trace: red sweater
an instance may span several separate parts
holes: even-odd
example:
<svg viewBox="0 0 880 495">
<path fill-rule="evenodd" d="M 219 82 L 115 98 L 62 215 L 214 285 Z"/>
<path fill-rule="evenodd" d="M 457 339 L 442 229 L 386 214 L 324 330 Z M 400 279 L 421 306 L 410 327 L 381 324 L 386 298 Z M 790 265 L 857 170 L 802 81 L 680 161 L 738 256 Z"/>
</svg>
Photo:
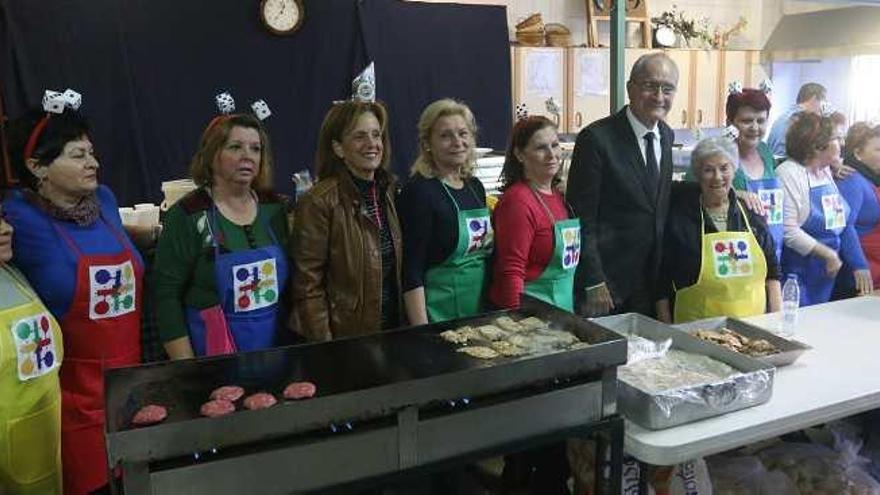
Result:
<svg viewBox="0 0 880 495">
<path fill-rule="evenodd" d="M 495 249 L 492 285 L 489 294 L 490 301 L 497 306 L 504 308 L 519 308 L 521 294 L 524 289 L 524 283 L 539 277 L 552 257 L 554 246 L 554 236 L 553 223 L 570 218 L 562 194 L 540 194 L 555 218 L 551 221 L 545 209 L 525 182 L 520 182 L 510 186 L 505 192 L 493 213 L 493 224 L 495 232 Z"/>
</svg>

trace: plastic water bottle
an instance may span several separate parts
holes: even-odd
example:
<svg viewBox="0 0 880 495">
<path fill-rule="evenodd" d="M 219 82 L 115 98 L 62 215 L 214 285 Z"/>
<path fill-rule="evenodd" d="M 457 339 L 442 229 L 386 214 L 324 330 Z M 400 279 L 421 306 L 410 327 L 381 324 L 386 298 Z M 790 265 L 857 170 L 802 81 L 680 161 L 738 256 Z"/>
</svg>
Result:
<svg viewBox="0 0 880 495">
<path fill-rule="evenodd" d="M 784 337 L 789 337 L 794 336 L 797 324 L 800 294 L 797 276 L 793 274 L 789 274 L 782 288 L 782 319 L 780 327 L 780 335 Z"/>
</svg>

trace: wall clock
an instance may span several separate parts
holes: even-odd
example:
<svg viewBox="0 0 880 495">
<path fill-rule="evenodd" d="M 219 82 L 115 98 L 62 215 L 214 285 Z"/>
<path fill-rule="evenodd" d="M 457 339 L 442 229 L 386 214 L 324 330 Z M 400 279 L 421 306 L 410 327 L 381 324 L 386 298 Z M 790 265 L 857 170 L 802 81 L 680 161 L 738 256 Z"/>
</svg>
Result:
<svg viewBox="0 0 880 495">
<path fill-rule="evenodd" d="M 305 13 L 303 0 L 262 0 L 260 7 L 260 17 L 263 24 L 271 33 L 278 35 L 289 35 L 295 33 L 301 26 L 305 17 Z"/>
</svg>

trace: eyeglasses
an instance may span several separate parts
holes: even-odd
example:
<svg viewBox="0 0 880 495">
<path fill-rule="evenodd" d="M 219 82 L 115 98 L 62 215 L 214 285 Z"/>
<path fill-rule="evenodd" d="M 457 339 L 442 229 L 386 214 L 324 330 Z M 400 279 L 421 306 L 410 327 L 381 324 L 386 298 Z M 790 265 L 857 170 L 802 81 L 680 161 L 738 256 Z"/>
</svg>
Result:
<svg viewBox="0 0 880 495">
<path fill-rule="evenodd" d="M 675 85 L 661 83 L 654 81 L 633 81 L 633 83 L 643 91 L 654 94 L 659 90 L 664 96 L 669 96 L 675 93 L 677 89 Z"/>
</svg>

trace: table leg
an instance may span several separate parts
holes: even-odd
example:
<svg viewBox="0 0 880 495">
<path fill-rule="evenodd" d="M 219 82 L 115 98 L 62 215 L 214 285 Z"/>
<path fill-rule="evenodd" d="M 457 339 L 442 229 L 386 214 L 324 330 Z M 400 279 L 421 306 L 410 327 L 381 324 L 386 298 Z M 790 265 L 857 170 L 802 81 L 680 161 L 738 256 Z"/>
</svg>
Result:
<svg viewBox="0 0 880 495">
<path fill-rule="evenodd" d="M 624 433 L 624 420 L 618 416 L 607 420 L 601 429 L 596 430 L 594 435 L 596 442 L 596 459 L 595 494 L 612 494 L 616 495 L 621 493 Z"/>
</svg>

